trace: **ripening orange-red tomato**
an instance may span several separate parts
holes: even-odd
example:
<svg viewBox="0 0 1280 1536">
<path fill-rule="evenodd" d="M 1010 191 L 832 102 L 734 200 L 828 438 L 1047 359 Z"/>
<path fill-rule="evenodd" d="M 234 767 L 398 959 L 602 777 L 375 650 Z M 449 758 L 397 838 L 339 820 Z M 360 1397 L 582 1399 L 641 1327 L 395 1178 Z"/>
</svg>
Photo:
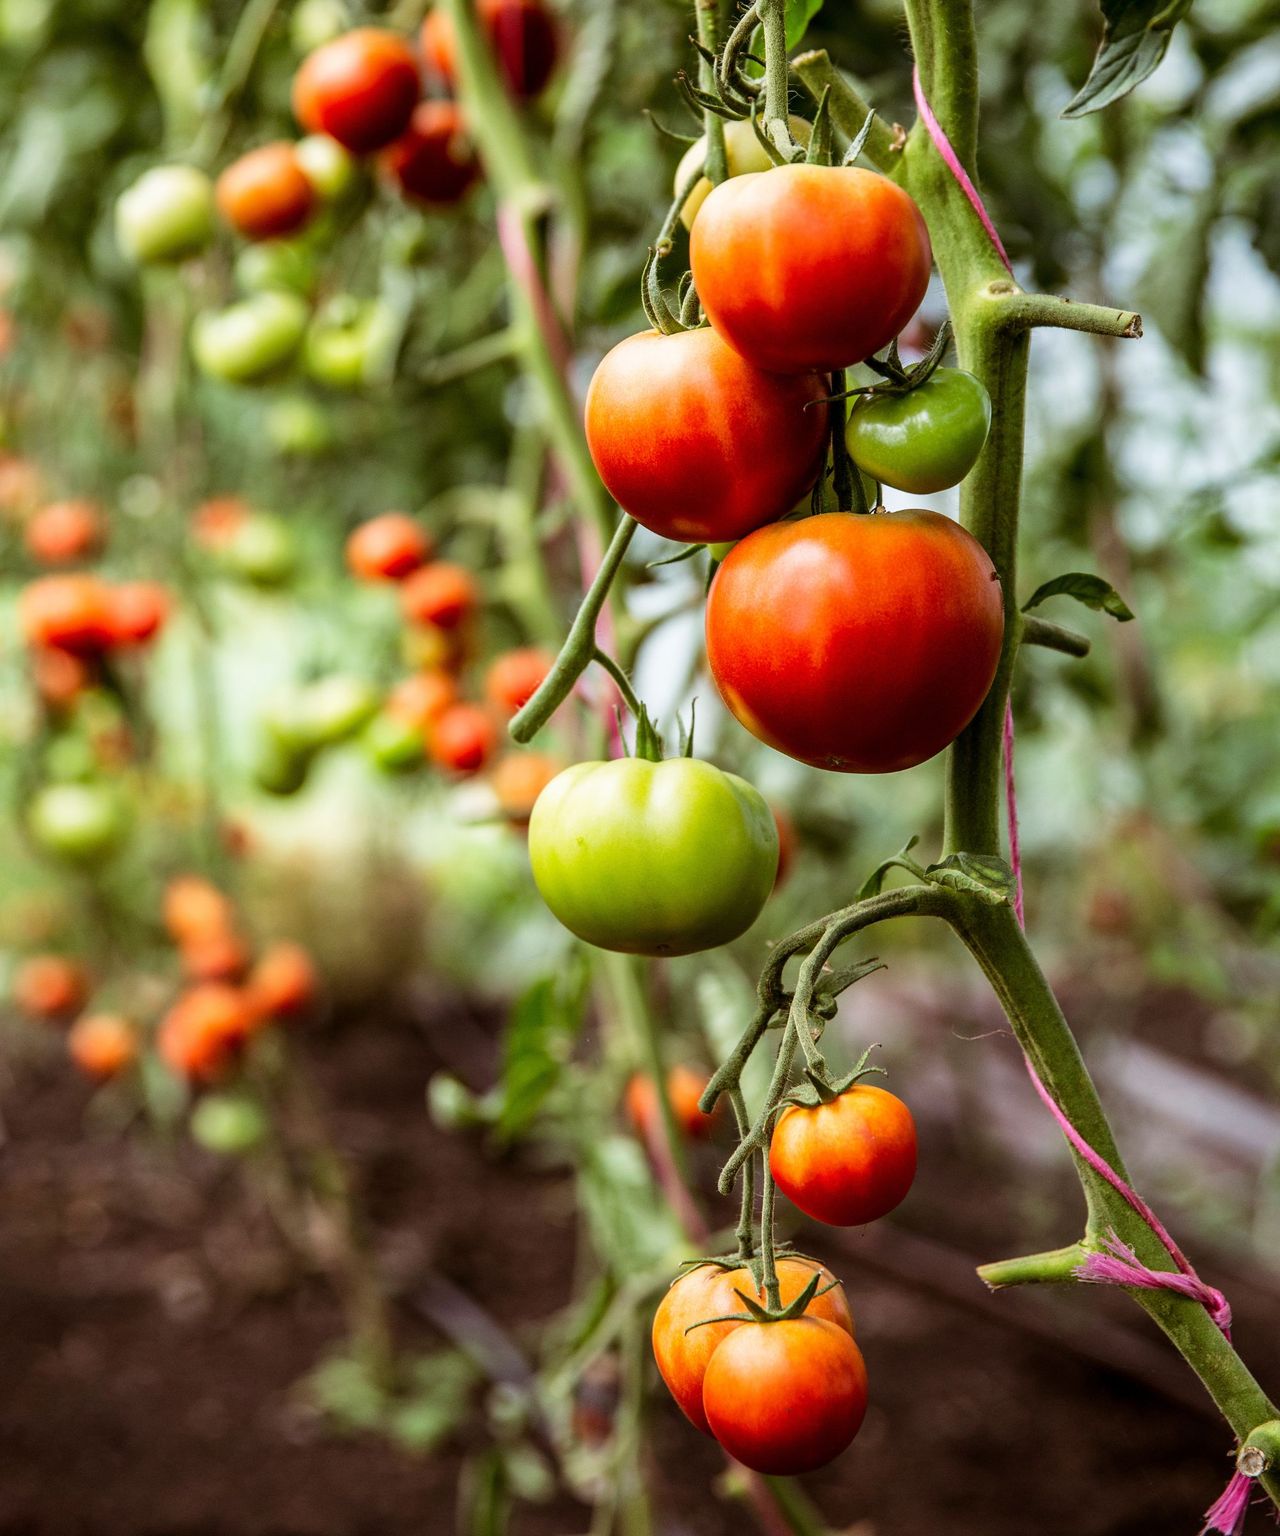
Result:
<svg viewBox="0 0 1280 1536">
<path fill-rule="evenodd" d="M 117 1076 L 138 1058 L 138 1035 L 130 1021 L 119 1014 L 100 1013 L 81 1016 L 68 1032 L 67 1049 L 75 1065 L 89 1077 L 101 1081 Z"/>
<path fill-rule="evenodd" d="M 559 27 L 542 0 L 478 0 L 477 14 L 498 63 L 499 72 L 510 92 L 520 100 L 529 100 L 541 93 L 554 71 L 560 51 Z M 429 68 L 450 85 L 457 79 L 456 40 L 451 20 L 438 3 L 427 15 L 421 31 L 422 50 Z"/>
<path fill-rule="evenodd" d="M 32 558 L 45 565 L 63 565 L 85 560 L 99 551 L 105 539 L 106 523 L 100 507 L 90 499 L 76 498 L 49 503 L 32 516 L 24 529 L 24 544 Z"/>
<path fill-rule="evenodd" d="M 252 1031 L 254 1021 L 252 1011 L 242 990 L 224 983 L 211 982 L 196 985 L 183 992 L 162 1020 L 157 1034 L 156 1045 L 162 1060 L 177 1074 L 199 1081 L 213 1081 L 225 1074 Z"/>
<path fill-rule="evenodd" d="M 565 765 L 555 758 L 537 752 L 521 751 L 507 753 L 495 765 L 490 776 L 490 784 L 502 814 L 516 826 L 527 826 L 535 803 L 542 791 Z"/>
<path fill-rule="evenodd" d="M 43 704 L 51 711 L 67 710 L 93 681 L 93 672 L 84 658 L 62 650 L 41 648 L 32 652 L 30 658 L 33 685 Z"/>
<path fill-rule="evenodd" d="M 932 254 L 923 218 L 909 194 L 885 176 L 861 168 L 795 164 L 732 177 L 714 188 L 700 208 L 690 236 L 690 260 L 695 286 L 710 323 L 729 345 L 758 368 L 783 373 L 838 370 L 856 365 L 884 347 L 903 329 L 925 296 Z"/>
<path fill-rule="evenodd" d="M 510 650 L 496 657 L 487 669 L 484 685 L 486 698 L 507 717 L 514 716 L 536 692 L 550 671 L 555 659 L 551 653 L 539 647 L 528 647 Z"/>
<path fill-rule="evenodd" d="M 401 588 L 402 607 L 406 617 L 414 623 L 446 630 L 457 629 L 469 619 L 478 605 L 478 594 L 475 582 L 470 573 L 460 566 L 436 560 L 407 577 Z"/>
<path fill-rule="evenodd" d="M 254 241 L 282 237 L 301 229 L 311 217 L 316 201 L 314 189 L 298 162 L 292 143 L 277 141 L 248 151 L 224 169 L 216 183 L 217 206 L 225 219 L 240 234 Z"/>
<path fill-rule="evenodd" d="M 862 1225 L 884 1216 L 903 1200 L 911 1187 L 917 1167 L 917 1133 L 911 1112 L 901 1099 L 878 1086 L 859 1082 L 829 1102 L 812 1107 L 795 1105 L 786 1108 L 775 1126 L 770 1145 L 770 1168 L 778 1188 L 801 1210 L 818 1221 L 837 1226 Z"/>
<path fill-rule="evenodd" d="M 163 921 L 168 934 L 179 944 L 196 941 L 205 936 L 231 930 L 234 925 L 234 909 L 229 899 L 209 881 L 200 876 L 182 875 L 169 880 L 163 899 Z"/>
<path fill-rule="evenodd" d="M 784 882 L 789 873 L 795 858 L 798 844 L 797 834 L 791 817 L 777 805 L 771 804 L 770 807 L 778 833 L 779 854 L 777 871 L 775 875 L 774 890 L 778 890 Z"/>
<path fill-rule="evenodd" d="M 122 646 L 141 646 L 154 638 L 165 624 L 170 610 L 170 599 L 166 588 L 154 582 L 139 581 L 122 583 L 108 590 L 108 603 L 113 643 Z"/>
<path fill-rule="evenodd" d="M 90 984 L 87 970 L 77 961 L 61 955 L 45 954 L 30 957 L 18 966 L 13 979 L 13 998 L 18 1010 L 32 1019 L 55 1020 L 78 1010 L 87 998 Z"/>
<path fill-rule="evenodd" d="M 861 1353 L 851 1336 L 832 1323 L 808 1314 L 794 1320 L 745 1323 L 719 1345 L 708 1364 L 703 1383 L 703 1404 L 710 1430 L 731 1457 L 750 1469 L 769 1475 L 794 1475 L 824 1466 L 851 1443 L 864 1420 L 867 1403 L 867 1376 Z"/>
<path fill-rule="evenodd" d="M 18 602 L 19 623 L 26 643 L 32 647 L 64 650 L 83 656 L 97 655 L 109 648 L 113 640 L 109 590 L 98 577 L 85 573 L 44 576 L 28 584 L 21 592 Z"/>
<path fill-rule="evenodd" d="M 679 1064 L 668 1070 L 666 1081 L 667 1092 L 675 1118 L 686 1136 L 696 1140 L 704 1139 L 710 1135 L 718 1119 L 718 1113 L 706 1114 L 699 1108 L 699 1100 L 709 1081 L 709 1075 L 684 1064 Z M 625 1105 L 628 1118 L 637 1131 L 646 1139 L 660 1130 L 660 1109 L 653 1079 L 648 1073 L 638 1072 L 629 1079 L 625 1095 Z"/>
<path fill-rule="evenodd" d="M 386 711 L 399 719 L 410 723 L 427 735 L 441 715 L 458 702 L 458 686 L 450 674 L 440 669 L 431 669 L 413 674 L 397 683 L 389 693 L 385 706 Z"/>
<path fill-rule="evenodd" d="M 455 704 L 441 714 L 430 728 L 428 739 L 428 753 L 433 762 L 459 776 L 471 775 L 484 768 L 496 751 L 498 740 L 497 729 L 489 712 L 477 705 L 463 702 Z"/>
<path fill-rule="evenodd" d="M 313 961 L 305 947 L 293 941 L 277 941 L 267 947 L 251 970 L 247 986 L 250 1002 L 257 1015 L 264 1019 L 291 1019 L 306 1013 L 314 1004 L 318 990 L 318 981 Z"/>
<path fill-rule="evenodd" d="M 457 104 L 451 101 L 435 100 L 422 102 L 416 107 L 406 132 L 380 153 L 379 166 L 405 196 L 425 204 L 443 207 L 458 203 L 480 176 L 480 165 Z"/>
<path fill-rule="evenodd" d="M 592 458 L 604 484 L 625 511 L 650 530 L 673 540 L 714 543 L 734 540 L 788 513 L 810 490 L 822 467 L 829 430 L 829 412 L 821 403 L 828 387 L 816 374 L 764 372 L 743 359 L 714 330 L 705 327 L 664 335 L 651 330 L 626 338 L 605 356 L 592 378 L 585 405 L 585 429 Z"/>
<path fill-rule="evenodd" d="M 961 525 L 933 511 L 910 509 L 872 514 L 831 513 L 764 527 L 733 546 L 715 574 L 706 604 L 706 646 L 711 673 L 728 708 L 749 731 L 774 748 L 811 765 L 842 772 L 881 773 L 912 767 L 947 747 L 978 711 L 996 677 L 1004 626 L 1002 589 L 989 554 Z"/>
<path fill-rule="evenodd" d="M 226 546 L 252 514 L 252 508 L 243 498 L 233 495 L 209 497 L 195 509 L 191 519 L 193 535 L 197 543 L 208 549 L 217 549 Z"/>
<path fill-rule="evenodd" d="M 433 539 L 414 519 L 401 512 L 387 512 L 360 524 L 348 537 L 345 550 L 348 567 L 359 579 L 370 581 L 400 581 L 429 561 L 434 551 Z"/>
<path fill-rule="evenodd" d="M 245 942 L 233 929 L 216 929 L 194 935 L 181 941 L 180 950 L 183 973 L 188 980 L 198 982 L 236 982 L 244 977 L 250 962 L 250 952 Z"/>
<path fill-rule="evenodd" d="M 32 461 L 16 455 L 0 453 L 0 510 L 20 513 L 34 508 L 44 492 L 44 477 L 39 467 Z"/>
<path fill-rule="evenodd" d="M 308 132 L 328 134 L 353 153 L 364 154 L 383 148 L 405 131 L 421 91 L 418 65 L 410 45 L 393 31 L 364 26 L 347 32 L 318 47 L 305 59 L 294 77 L 292 100 L 295 117 Z"/>
<path fill-rule="evenodd" d="M 744 1324 L 736 1320 L 711 1322 L 707 1319 L 732 1318 L 747 1311 L 736 1292 L 755 1297 L 763 1306 L 766 1293 L 756 1288 L 748 1267 L 730 1268 L 706 1262 L 686 1271 L 670 1286 L 656 1312 L 652 1330 L 652 1345 L 659 1372 L 679 1407 L 698 1429 L 710 1433 L 703 1402 L 704 1379 L 713 1354 L 729 1335 Z M 824 1320 L 853 1337 L 854 1326 L 845 1291 L 825 1267 L 807 1258 L 783 1257 L 776 1261 L 783 1306 L 798 1298 L 817 1270 L 820 1277 L 818 1291 L 809 1303 L 805 1315 Z"/>
</svg>

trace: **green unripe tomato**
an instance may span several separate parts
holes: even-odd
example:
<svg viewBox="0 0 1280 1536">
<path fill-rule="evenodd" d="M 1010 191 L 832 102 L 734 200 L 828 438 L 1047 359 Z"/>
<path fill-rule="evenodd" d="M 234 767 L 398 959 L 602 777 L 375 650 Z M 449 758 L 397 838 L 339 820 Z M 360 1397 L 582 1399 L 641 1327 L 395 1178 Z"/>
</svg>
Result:
<svg viewBox="0 0 1280 1536">
<path fill-rule="evenodd" d="M 333 301 L 312 322 L 307 331 L 304 349 L 304 362 L 310 376 L 325 387 L 337 390 L 349 390 L 387 378 L 392 371 L 398 326 L 388 306 L 379 300 L 362 301 L 344 295 Z"/>
<path fill-rule="evenodd" d="M 228 573 L 253 585 L 265 588 L 278 587 L 288 582 L 295 572 L 297 564 L 297 554 L 293 532 L 284 521 L 270 514 L 256 513 L 242 520 L 228 541 L 217 550 L 218 561 Z"/>
<path fill-rule="evenodd" d="M 267 1122 L 261 1107 L 249 1097 L 236 1094 L 209 1094 L 202 1098 L 193 1109 L 190 1119 L 190 1129 L 194 1140 L 208 1151 L 224 1156 L 240 1156 L 252 1151 L 262 1143 L 267 1133 Z"/>
<path fill-rule="evenodd" d="M 980 379 L 962 369 L 938 368 L 924 384 L 903 394 L 871 394 L 857 397 L 848 421 L 846 439 L 850 456 L 857 466 L 883 484 L 912 493 L 931 493 L 957 485 L 971 470 L 985 443 L 991 423 L 991 400 Z"/>
<path fill-rule="evenodd" d="M 343 197 L 353 184 L 356 174 L 356 163 L 353 156 L 336 140 L 325 134 L 312 134 L 301 139 L 294 146 L 295 160 L 313 187 L 318 198 L 325 203 L 334 203 Z"/>
<path fill-rule="evenodd" d="M 260 240 L 247 245 L 241 250 L 235 261 L 235 276 L 238 286 L 247 294 L 277 291 L 295 293 L 306 298 L 314 290 L 316 279 L 316 261 L 312 249 L 302 242 L 285 240 Z"/>
<path fill-rule="evenodd" d="M 32 837 L 43 851 L 66 862 L 83 866 L 97 865 L 115 852 L 127 834 L 128 820 L 122 800 L 111 787 L 98 783 L 63 783 L 46 787 L 37 793 L 29 806 L 28 823 Z"/>
<path fill-rule="evenodd" d="M 336 674 L 311 683 L 302 690 L 297 702 L 294 718 L 299 743 L 304 749 L 314 751 L 343 742 L 358 733 L 378 708 L 379 697 L 376 689 L 365 680 L 348 675 Z"/>
<path fill-rule="evenodd" d="M 759 141 L 749 120 L 726 121 L 724 128 L 727 167 L 730 178 L 744 174 L 766 171 L 772 168 L 773 162 Z M 705 160 L 707 140 L 704 135 L 691 144 L 678 164 L 672 189 L 676 194 Z M 697 183 L 681 209 L 681 219 L 687 229 L 691 229 L 700 207 L 712 190 L 712 183 L 704 175 Z M 789 122 L 793 138 L 799 143 L 807 146 L 811 133 L 811 124 L 799 116 L 790 115 Z"/>
<path fill-rule="evenodd" d="M 220 310 L 202 313 L 194 319 L 191 334 L 191 348 L 198 368 L 209 377 L 232 383 L 254 383 L 282 369 L 294 356 L 306 330 L 308 314 L 305 302 L 298 295 L 281 291 L 260 292 Z"/>
<path fill-rule="evenodd" d="M 334 446 L 334 434 L 329 415 L 319 403 L 304 395 L 289 394 L 274 400 L 264 413 L 263 424 L 267 439 L 278 452 L 302 458 L 316 457 Z"/>
<path fill-rule="evenodd" d="M 395 714 L 383 711 L 374 715 L 363 733 L 362 746 L 373 765 L 385 773 L 401 773 L 422 766 L 425 760 L 425 740 L 421 729 L 411 721 Z"/>
<path fill-rule="evenodd" d="M 253 782 L 264 792 L 275 796 L 288 797 L 298 792 L 306 783 L 312 760 L 311 754 L 298 750 L 291 750 L 280 742 L 268 726 L 258 746 L 252 768 Z"/>
<path fill-rule="evenodd" d="M 290 42 L 299 56 L 309 54 L 349 29 L 352 23 L 345 5 L 339 0 L 302 0 L 293 10 L 290 21 Z"/>
<path fill-rule="evenodd" d="M 201 251 L 213 237 L 215 229 L 215 205 L 213 183 L 204 172 L 190 165 L 165 165 L 148 170 L 117 199 L 114 217 L 117 243 L 128 258 L 137 265 L 178 262 Z"/>
<path fill-rule="evenodd" d="M 655 763 L 636 758 L 578 764 L 557 775 L 537 798 L 529 826 L 529 852 L 536 885 L 553 914 L 578 937 L 606 949 L 649 955 L 681 955 L 719 946 L 743 933 L 756 918 L 773 888 L 778 858 L 776 822 L 764 799 L 750 784 L 699 759 L 677 758 Z"/>
</svg>

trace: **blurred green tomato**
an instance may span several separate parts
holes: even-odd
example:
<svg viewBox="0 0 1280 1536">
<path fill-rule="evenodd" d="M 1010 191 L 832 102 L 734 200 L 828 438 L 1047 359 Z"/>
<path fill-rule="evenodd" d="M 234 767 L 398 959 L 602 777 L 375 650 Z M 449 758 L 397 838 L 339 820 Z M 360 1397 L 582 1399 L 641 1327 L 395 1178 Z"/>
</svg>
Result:
<svg viewBox="0 0 1280 1536">
<path fill-rule="evenodd" d="M 304 362 L 310 376 L 325 387 L 340 390 L 351 389 L 390 378 L 399 330 L 394 315 L 381 300 L 360 301 L 348 295 L 335 300 L 313 320 L 307 331 L 304 349 Z"/>
<path fill-rule="evenodd" d="M 89 866 L 102 862 L 118 848 L 127 833 L 128 819 L 123 803 L 114 789 L 100 783 L 66 783 L 48 786 L 37 793 L 29 806 L 28 823 L 32 837 L 43 851 L 68 863 Z"/>
<path fill-rule="evenodd" d="M 293 10 L 290 22 L 290 41 L 295 51 L 301 55 L 308 54 L 349 29 L 352 23 L 342 0 L 301 0 Z"/>
<path fill-rule="evenodd" d="M 421 729 L 412 722 L 392 713 L 378 712 L 370 721 L 362 736 L 362 745 L 371 762 L 380 770 L 387 773 L 405 772 L 423 765 L 425 758 L 425 740 Z"/>
<path fill-rule="evenodd" d="M 301 692 L 293 713 L 299 744 L 305 749 L 314 751 L 343 742 L 358 733 L 378 709 L 379 697 L 377 690 L 365 680 L 348 675 L 336 674 L 308 684 Z"/>
<path fill-rule="evenodd" d="M 553 914 L 577 936 L 602 948 L 637 954 L 680 955 L 716 947 L 737 937 L 754 922 L 773 888 L 778 860 L 778 830 L 766 801 L 750 784 L 699 759 L 677 758 L 655 763 L 636 757 L 578 764 L 563 771 L 542 791 L 533 809 L 527 840 L 535 883 Z"/>
<path fill-rule="evenodd" d="M 313 251 L 303 242 L 284 240 L 262 240 L 246 245 L 235 259 L 235 280 L 243 292 L 251 294 L 273 291 L 291 292 L 306 297 L 313 291 L 316 279 L 316 264 Z"/>
<path fill-rule="evenodd" d="M 749 120 L 725 122 L 724 128 L 727 168 L 730 177 L 772 169 L 773 162 L 759 141 Z M 672 188 L 676 194 L 706 159 L 706 141 L 704 135 L 690 145 L 678 165 Z M 712 189 L 711 181 L 702 176 L 681 209 L 681 219 L 687 229 L 691 229 L 699 209 Z M 812 126 L 802 118 L 792 114 L 789 119 L 792 136 L 802 145 L 808 145 Z"/>
<path fill-rule="evenodd" d="M 254 383 L 280 370 L 295 355 L 307 326 L 307 305 L 297 294 L 275 291 L 258 293 L 219 311 L 204 312 L 194 319 L 191 334 L 192 351 L 198 368 L 209 377 L 233 383 Z"/>
<path fill-rule="evenodd" d="M 215 227 L 214 189 L 210 178 L 197 168 L 183 165 L 166 165 L 148 170 L 118 198 L 115 208 L 115 233 L 120 249 L 136 264 L 177 262 L 200 251 L 212 240 Z"/>
<path fill-rule="evenodd" d="M 317 402 L 304 395 L 287 395 L 274 400 L 268 408 L 264 418 L 264 427 L 268 441 L 278 452 L 306 458 L 322 454 L 333 446 L 334 436 L 329 415 Z"/>
<path fill-rule="evenodd" d="M 90 741 L 84 735 L 73 733 L 59 733 L 50 741 L 43 758 L 43 771 L 49 779 L 60 783 L 91 779 L 99 769 L 97 756 Z"/>
<path fill-rule="evenodd" d="M 939 366 L 923 384 L 903 394 L 873 393 L 857 397 L 847 422 L 846 441 L 852 461 L 883 484 L 912 493 L 929 494 L 957 485 L 972 469 L 986 441 L 991 423 L 991 399 L 983 383 L 973 373 Z"/>
<path fill-rule="evenodd" d="M 258 745 L 251 771 L 254 783 L 265 793 L 281 797 L 291 796 L 302 788 L 307 779 L 312 760 L 309 753 L 287 749 L 275 736 L 269 726 Z"/>
<path fill-rule="evenodd" d="M 241 521 L 230 537 L 217 551 L 218 562 L 233 576 L 257 586 L 267 588 L 283 585 L 294 575 L 297 565 L 297 552 L 293 533 L 283 520 L 269 514 L 255 513 Z"/>
<path fill-rule="evenodd" d="M 190 1129 L 194 1140 L 208 1151 L 225 1156 L 243 1155 L 253 1150 L 263 1142 L 267 1133 L 266 1117 L 258 1104 L 246 1096 L 235 1094 L 208 1094 L 198 1102 L 191 1114 Z"/>
<path fill-rule="evenodd" d="M 336 140 L 325 134 L 312 134 L 302 138 L 294 146 L 295 159 L 322 202 L 333 203 L 341 199 L 354 183 L 356 172 L 356 163 L 352 155 Z"/>
</svg>

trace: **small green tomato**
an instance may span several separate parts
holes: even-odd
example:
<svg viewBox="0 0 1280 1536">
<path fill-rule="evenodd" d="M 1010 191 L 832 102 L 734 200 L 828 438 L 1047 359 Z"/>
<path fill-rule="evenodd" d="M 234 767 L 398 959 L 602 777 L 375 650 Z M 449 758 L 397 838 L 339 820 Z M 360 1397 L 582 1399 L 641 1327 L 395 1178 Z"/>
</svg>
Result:
<svg viewBox="0 0 1280 1536">
<path fill-rule="evenodd" d="M 43 851 L 70 864 L 89 866 L 99 864 L 116 851 L 128 831 L 128 817 L 120 797 L 110 786 L 92 782 L 52 784 L 38 792 L 29 805 L 28 826 L 34 840 Z"/>
<path fill-rule="evenodd" d="M 539 795 L 529 825 L 529 851 L 535 881 L 550 910 L 575 935 L 602 948 L 647 955 L 682 955 L 722 945 L 744 932 L 755 920 L 772 890 L 779 857 L 775 821 L 764 798 L 748 783 L 699 759 L 677 758 L 656 763 L 636 758 L 579 764 L 559 774 Z"/>
<path fill-rule="evenodd" d="M 845 435 L 851 458 L 858 467 L 885 485 L 916 494 L 930 494 L 956 485 L 970 472 L 985 443 L 991 423 L 991 399 L 981 380 L 966 371 L 940 367 L 920 386 L 903 394 L 873 393 L 856 397 Z"/>
<path fill-rule="evenodd" d="M 352 155 L 336 140 L 325 134 L 311 134 L 299 140 L 294 148 L 295 160 L 313 186 L 317 196 L 325 203 L 332 203 L 341 199 L 353 184 L 356 174 L 356 163 Z"/>
<path fill-rule="evenodd" d="M 191 348 L 197 365 L 207 376 L 230 383 L 251 384 L 280 371 L 294 356 L 306 330 L 308 312 L 304 300 L 296 294 L 280 291 L 260 292 L 218 311 L 209 311 L 196 316 L 191 328 Z"/>
<path fill-rule="evenodd" d="M 197 253 L 210 243 L 215 231 L 215 205 L 212 181 L 203 171 L 191 166 L 174 164 L 151 168 L 119 196 L 115 208 L 115 234 L 121 250 L 137 265 L 178 262 Z"/>
</svg>

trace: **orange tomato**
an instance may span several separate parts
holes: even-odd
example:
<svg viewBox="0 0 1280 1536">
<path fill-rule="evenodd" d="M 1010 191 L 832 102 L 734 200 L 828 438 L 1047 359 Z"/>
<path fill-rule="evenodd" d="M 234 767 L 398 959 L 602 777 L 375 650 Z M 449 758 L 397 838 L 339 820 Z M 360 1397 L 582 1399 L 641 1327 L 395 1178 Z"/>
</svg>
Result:
<svg viewBox="0 0 1280 1536">
<path fill-rule="evenodd" d="M 414 519 L 401 512 L 388 512 L 360 524 L 350 535 L 346 544 L 346 558 L 349 568 L 358 578 L 369 581 L 382 580 L 400 581 L 426 563 L 433 553 L 433 542 L 430 536 Z"/>
<path fill-rule="evenodd" d="M 183 992 L 161 1021 L 155 1042 L 161 1058 L 176 1074 L 199 1081 L 214 1081 L 226 1074 L 253 1029 L 253 1014 L 244 993 L 239 989 L 223 983 L 201 983 Z"/>
<path fill-rule="evenodd" d="M 451 675 L 439 668 L 415 673 L 403 679 L 392 688 L 385 705 L 387 712 L 417 727 L 426 736 L 440 717 L 459 700 L 457 685 Z"/>
<path fill-rule="evenodd" d="M 96 577 L 88 574 L 49 575 L 29 583 L 20 593 L 18 604 L 19 625 L 28 646 L 67 651 L 80 656 L 96 655 L 109 648 L 113 640 L 109 589 Z"/>
<path fill-rule="evenodd" d="M 219 210 L 230 225 L 249 240 L 261 240 L 288 235 L 303 227 L 311 217 L 316 201 L 313 186 L 298 163 L 292 143 L 277 141 L 251 150 L 226 167 L 216 181 L 216 199 Z"/>
<path fill-rule="evenodd" d="M 502 814 L 517 826 L 527 826 L 535 803 L 540 793 L 561 770 L 564 765 L 556 759 L 541 753 L 521 751 L 507 753 L 497 762 L 492 771 L 490 782 Z"/>
<path fill-rule="evenodd" d="M 60 955 L 44 954 L 30 957 L 18 966 L 13 980 L 13 996 L 17 1008 L 28 1017 L 44 1020 L 55 1020 L 78 1010 L 87 998 L 90 984 L 87 970 L 77 961 Z"/>
<path fill-rule="evenodd" d="M 41 564 L 64 565 L 84 560 L 97 553 L 105 539 L 106 525 L 101 509 L 95 502 L 81 498 L 48 503 L 31 517 L 24 531 L 24 540 L 28 553 Z"/>
<path fill-rule="evenodd" d="M 550 671 L 555 659 L 552 654 L 539 646 L 509 650 L 495 658 L 486 672 L 484 687 L 487 699 L 506 716 L 513 717 L 536 692 Z"/>
<path fill-rule="evenodd" d="M 666 1081 L 667 1093 L 676 1119 L 685 1135 L 693 1139 L 706 1139 L 717 1122 L 718 1114 L 707 1115 L 699 1108 L 699 1101 L 710 1080 L 709 1075 L 683 1064 L 679 1064 L 668 1070 Z M 628 1118 L 639 1133 L 646 1139 L 660 1129 L 660 1109 L 653 1079 L 648 1073 L 635 1073 L 626 1085 L 625 1104 Z"/>
<path fill-rule="evenodd" d="M 412 622 L 448 631 L 459 628 L 473 615 L 478 603 L 478 592 L 471 574 L 459 565 L 436 561 L 423 567 L 407 578 L 400 589 L 403 613 Z"/>
<path fill-rule="evenodd" d="M 163 919 L 166 930 L 174 940 L 180 944 L 197 941 L 207 935 L 228 931 L 234 926 L 234 909 L 230 900 L 208 880 L 196 875 L 181 875 L 169 880 L 163 899 Z"/>
<path fill-rule="evenodd" d="M 247 988 L 251 1004 L 256 1014 L 263 1019 L 290 1019 L 306 1013 L 314 1004 L 319 988 L 314 964 L 309 953 L 302 945 L 289 941 L 277 941 L 267 947 L 250 972 Z"/>
<path fill-rule="evenodd" d="M 139 1039 L 131 1022 L 119 1014 L 102 1013 L 83 1016 L 75 1022 L 68 1034 L 67 1041 L 68 1052 L 77 1067 L 89 1077 L 104 1081 L 121 1073 L 137 1059 Z"/>
<path fill-rule="evenodd" d="M 436 764 L 459 776 L 468 776 L 481 770 L 491 758 L 497 746 L 497 730 L 489 713 L 479 706 L 465 702 L 453 705 L 438 717 L 431 728 L 428 738 L 428 754 Z"/>
<path fill-rule="evenodd" d="M 911 1111 L 897 1096 L 871 1084 L 856 1083 L 831 1102 L 812 1107 L 789 1105 L 775 1125 L 770 1146 L 770 1167 L 777 1186 L 801 1211 L 824 1223 L 841 1226 L 863 1225 L 888 1213 L 906 1198 L 917 1168 L 917 1134 Z"/>
</svg>

